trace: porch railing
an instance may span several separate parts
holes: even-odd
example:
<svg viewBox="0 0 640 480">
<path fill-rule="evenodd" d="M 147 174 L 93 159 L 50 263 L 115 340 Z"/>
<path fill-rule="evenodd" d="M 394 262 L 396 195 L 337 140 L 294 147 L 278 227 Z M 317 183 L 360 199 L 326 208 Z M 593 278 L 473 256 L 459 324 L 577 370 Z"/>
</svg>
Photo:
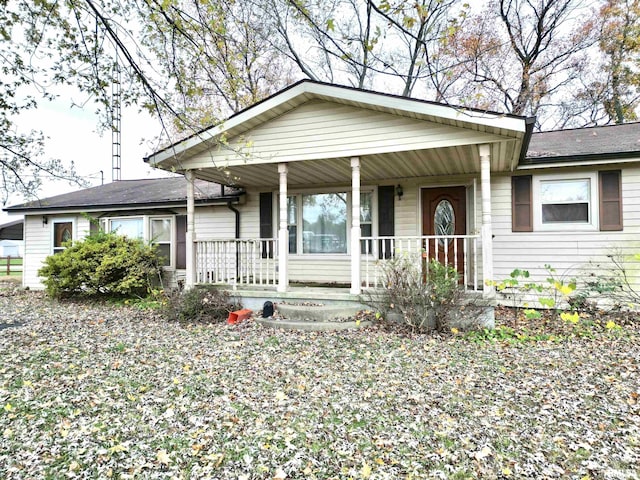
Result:
<svg viewBox="0 0 640 480">
<path fill-rule="evenodd" d="M 461 285 L 466 290 L 479 290 L 481 286 L 479 267 L 480 256 L 478 235 L 449 235 L 444 236 L 368 237 L 364 237 L 360 239 L 361 257 L 361 275 L 362 287 L 367 289 L 383 287 L 383 267 L 385 262 L 398 255 L 409 255 L 427 274 L 429 261 L 433 258 L 456 269 L 460 273 Z M 224 284 L 234 286 L 276 286 L 278 282 L 277 239 L 226 239 L 222 240 L 196 240 L 196 283 Z M 349 265 L 350 257 L 345 255 L 345 264 Z"/>
<path fill-rule="evenodd" d="M 451 266 L 459 272 L 461 279 L 461 285 L 466 290 L 472 290 L 476 291 L 480 289 L 478 264 L 480 255 L 478 246 L 480 235 L 437 235 L 435 236 L 379 237 L 365 237 L 361 239 L 361 252 L 365 253 L 361 276 L 364 288 L 379 288 L 383 286 L 383 264 L 391 258 L 398 255 L 407 255 L 417 263 L 422 265 L 423 273 L 428 274 L 429 259 L 436 259 L 442 263 Z"/>
<path fill-rule="evenodd" d="M 203 283 L 235 285 L 254 285 L 275 286 L 277 282 L 277 239 L 252 239 L 246 240 L 230 239 L 222 240 L 196 240 L 196 283 Z"/>
</svg>

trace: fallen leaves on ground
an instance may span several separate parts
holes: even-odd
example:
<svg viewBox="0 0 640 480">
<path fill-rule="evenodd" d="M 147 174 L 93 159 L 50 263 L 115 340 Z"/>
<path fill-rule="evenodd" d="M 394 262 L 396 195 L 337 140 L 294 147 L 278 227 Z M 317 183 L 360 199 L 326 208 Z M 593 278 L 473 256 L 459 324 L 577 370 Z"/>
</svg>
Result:
<svg viewBox="0 0 640 480">
<path fill-rule="evenodd" d="M 497 342 L 473 343 L 461 335 L 408 335 L 377 327 L 337 333 L 311 333 L 270 330 L 249 321 L 238 325 L 166 323 L 149 312 L 118 306 L 52 302 L 37 294 L 0 297 L 0 324 L 10 315 L 17 325 L 0 332 L 0 471 L 4 478 L 242 478 L 246 479 L 549 478 L 635 479 L 640 461 L 640 328 L 627 324 L 620 333 L 600 329 L 590 338 L 573 338 L 567 341 L 508 344 Z"/>
</svg>

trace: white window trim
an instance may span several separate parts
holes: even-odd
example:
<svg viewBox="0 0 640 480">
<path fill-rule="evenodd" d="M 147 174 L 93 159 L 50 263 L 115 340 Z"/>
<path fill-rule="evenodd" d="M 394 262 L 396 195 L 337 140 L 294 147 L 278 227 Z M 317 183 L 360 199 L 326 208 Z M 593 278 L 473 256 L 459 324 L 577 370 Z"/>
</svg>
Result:
<svg viewBox="0 0 640 480">
<path fill-rule="evenodd" d="M 335 188 L 319 189 L 298 189 L 286 192 L 288 197 L 296 196 L 296 224 L 298 228 L 298 234 L 296 238 L 296 253 L 288 253 L 289 257 L 312 259 L 322 259 L 326 260 L 339 259 L 343 259 L 350 254 L 351 245 L 349 240 L 352 222 L 351 214 L 352 210 L 352 190 L 348 189 L 336 187 Z M 303 214 L 301 201 L 303 195 L 319 195 L 329 193 L 347 193 L 347 247 L 345 253 L 303 253 L 303 245 L 302 230 L 300 227 L 303 223 Z M 377 190 L 374 185 L 361 187 L 360 193 L 372 193 L 372 237 L 376 237 L 378 232 L 377 211 L 378 211 L 377 202 Z M 279 222 L 279 205 L 277 202 L 274 211 L 274 222 Z M 364 257 L 367 254 L 360 254 Z"/>
<path fill-rule="evenodd" d="M 556 231 L 560 232 L 571 231 L 597 231 L 599 227 L 599 213 L 598 180 L 597 173 L 591 173 L 556 174 L 550 175 L 537 175 L 533 177 L 532 187 L 533 221 L 534 231 Z M 578 180 L 585 180 L 589 180 L 589 222 L 585 223 L 579 222 L 573 222 L 546 224 L 542 223 L 541 183 L 547 181 Z"/>
<path fill-rule="evenodd" d="M 76 223 L 76 219 L 73 217 L 63 217 L 61 218 L 57 218 L 51 219 L 50 240 L 51 250 L 51 254 L 55 254 L 55 223 L 72 223 L 72 241 L 77 241 Z M 66 249 L 62 246 L 62 250 Z"/>
<path fill-rule="evenodd" d="M 169 219 L 170 223 L 170 238 L 169 242 L 170 247 L 169 264 L 162 267 L 175 269 L 176 259 L 175 260 L 177 245 L 175 215 L 152 215 L 146 216 L 146 220 L 145 222 L 148 234 L 146 240 L 150 245 L 154 241 L 151 237 L 152 228 L 151 227 L 152 220 L 157 219 Z M 154 242 L 158 244 L 168 244 L 165 240 L 164 242 Z"/>
<path fill-rule="evenodd" d="M 175 219 L 176 215 L 164 215 L 160 214 L 156 215 L 138 215 L 122 216 L 106 217 L 101 219 L 101 228 L 106 232 L 111 232 L 111 221 L 115 220 L 134 219 L 142 219 L 143 235 L 142 240 L 148 244 L 152 244 L 153 239 L 151 237 L 151 221 L 154 219 L 169 219 L 171 223 L 170 229 L 171 233 L 170 248 L 170 260 L 169 265 L 164 265 L 163 268 L 170 269 L 175 269 L 176 261 L 177 237 Z"/>
</svg>

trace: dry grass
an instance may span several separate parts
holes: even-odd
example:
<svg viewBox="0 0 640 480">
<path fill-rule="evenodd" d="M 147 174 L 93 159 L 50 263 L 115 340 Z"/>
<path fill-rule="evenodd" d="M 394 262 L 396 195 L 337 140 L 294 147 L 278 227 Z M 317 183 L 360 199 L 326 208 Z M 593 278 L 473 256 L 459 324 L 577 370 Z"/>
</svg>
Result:
<svg viewBox="0 0 640 480">
<path fill-rule="evenodd" d="M 23 325 L 3 330 L 0 337 L 0 470 L 3 478 L 241 478 L 250 479 L 517 478 L 636 479 L 640 457 L 640 407 L 638 403 L 640 370 L 640 334 L 635 324 L 613 329 L 590 327 L 593 335 L 519 341 L 476 335 L 412 336 L 379 328 L 339 333 L 290 333 L 262 328 L 250 321 L 237 326 L 165 323 L 149 312 L 122 307 L 50 302 L 35 293 L 0 297 L 0 323 L 10 317 Z"/>
</svg>

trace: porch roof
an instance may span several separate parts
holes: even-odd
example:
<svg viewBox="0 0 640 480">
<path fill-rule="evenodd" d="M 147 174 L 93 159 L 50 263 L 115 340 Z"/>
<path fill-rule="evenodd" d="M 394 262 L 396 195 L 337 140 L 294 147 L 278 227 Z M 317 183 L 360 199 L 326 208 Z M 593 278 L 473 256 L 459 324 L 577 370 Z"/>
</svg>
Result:
<svg viewBox="0 0 640 480">
<path fill-rule="evenodd" d="M 242 187 L 275 185 L 278 180 L 277 163 L 285 162 L 289 164 L 288 182 L 292 185 L 333 184 L 349 183 L 351 174 L 349 158 L 360 157 L 363 182 L 388 179 L 479 172 L 478 144 L 492 144 L 492 170 L 507 171 L 515 168 L 528 141 L 532 120 L 518 116 L 461 108 L 437 103 L 305 80 L 298 83 L 208 129 L 156 153 L 144 160 L 152 165 L 181 172 L 192 169 L 198 178 Z"/>
</svg>

